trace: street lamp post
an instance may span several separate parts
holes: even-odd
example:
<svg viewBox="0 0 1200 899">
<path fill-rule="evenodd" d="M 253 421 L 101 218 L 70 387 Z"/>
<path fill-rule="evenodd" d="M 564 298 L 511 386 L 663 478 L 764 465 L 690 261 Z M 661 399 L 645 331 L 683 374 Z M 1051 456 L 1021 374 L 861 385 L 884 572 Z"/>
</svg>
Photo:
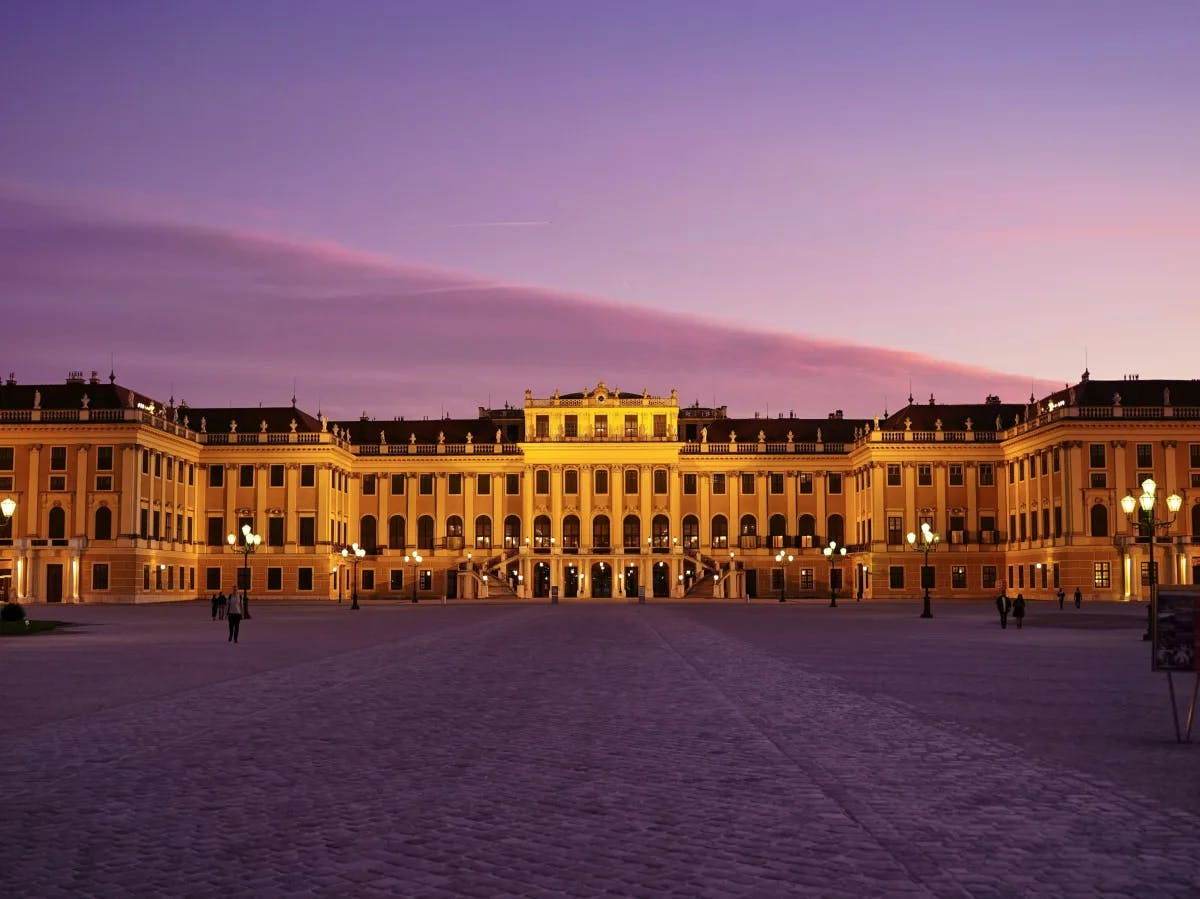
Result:
<svg viewBox="0 0 1200 899">
<path fill-rule="evenodd" d="M 10 497 L 5 497 L 0 503 L 0 526 L 7 529 L 17 508 L 17 502 Z M 9 601 L 8 593 L 6 592 L 4 598 L 5 602 Z"/>
<path fill-rule="evenodd" d="M 786 565 L 790 564 L 794 559 L 793 554 L 787 554 L 782 550 L 775 555 L 775 561 L 779 564 L 781 572 L 781 582 L 779 600 L 782 603 L 786 601 Z"/>
<path fill-rule="evenodd" d="M 252 532 L 250 524 L 244 524 L 241 529 L 239 546 L 239 537 L 233 533 L 227 534 L 227 542 L 234 550 L 243 553 L 242 581 L 243 601 L 243 618 L 249 618 L 248 605 L 248 594 L 250 583 L 250 574 L 248 560 L 249 555 L 255 552 L 261 543 L 261 536 Z"/>
<path fill-rule="evenodd" d="M 834 568 L 839 559 L 844 559 L 848 549 L 844 546 L 839 547 L 836 541 L 831 540 L 828 546 L 823 549 L 822 552 L 829 564 L 830 577 L 829 577 L 831 601 L 830 607 L 837 608 L 836 593 L 836 589 L 833 582 L 833 576 Z"/>
<path fill-rule="evenodd" d="M 1127 494 L 1121 501 L 1121 506 L 1127 517 L 1141 529 L 1149 530 L 1149 577 L 1150 599 L 1146 632 L 1143 636 L 1144 640 L 1151 640 L 1157 608 L 1157 587 L 1158 581 L 1155 560 L 1156 533 L 1158 529 L 1168 530 L 1174 522 L 1182 504 L 1182 498 L 1177 494 L 1172 494 L 1165 499 L 1170 518 L 1158 518 L 1157 513 L 1157 484 L 1151 477 L 1142 482 L 1142 494 L 1137 498 Z M 1139 506 L 1142 514 L 1138 517 L 1135 513 Z"/>
<path fill-rule="evenodd" d="M 349 559 L 352 563 L 352 599 L 351 610 L 359 610 L 357 592 L 358 579 L 357 576 L 357 565 L 366 554 L 365 548 L 361 547 L 355 542 L 349 548 L 343 547 L 341 551 L 341 555 L 344 560 Z"/>
<path fill-rule="evenodd" d="M 930 551 L 934 550 L 940 541 L 940 536 L 933 532 L 928 522 L 922 522 L 921 527 L 921 544 L 917 544 L 917 534 L 913 532 L 907 533 L 907 542 L 912 550 L 923 553 L 924 558 L 921 575 L 924 588 L 922 618 L 932 618 L 930 591 L 928 573 L 929 564 L 928 560 Z"/>
<path fill-rule="evenodd" d="M 423 560 L 422 556 L 418 552 L 414 551 L 411 555 L 406 554 L 404 558 L 404 563 L 412 565 L 412 604 L 418 603 L 417 586 L 417 580 L 418 566 Z"/>
</svg>

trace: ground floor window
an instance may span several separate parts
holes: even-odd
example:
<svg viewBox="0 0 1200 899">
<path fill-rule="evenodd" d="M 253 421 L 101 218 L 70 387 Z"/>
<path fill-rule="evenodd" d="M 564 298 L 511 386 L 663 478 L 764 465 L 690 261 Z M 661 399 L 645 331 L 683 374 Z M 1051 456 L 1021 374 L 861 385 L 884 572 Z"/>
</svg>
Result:
<svg viewBox="0 0 1200 899">
<path fill-rule="evenodd" d="M 991 565 L 984 565 L 982 568 L 982 585 L 983 589 L 992 589 L 996 587 L 998 573 L 997 566 Z"/>
<path fill-rule="evenodd" d="M 1106 562 L 1094 562 L 1094 570 L 1093 583 L 1096 588 L 1109 588 L 1111 585 L 1111 570 L 1110 563 Z"/>
<path fill-rule="evenodd" d="M 784 581 L 784 571 L 779 568 L 773 568 L 771 571 L 771 589 L 777 591 L 783 589 Z"/>
<path fill-rule="evenodd" d="M 952 566 L 952 583 L 951 585 L 953 589 L 965 589 L 967 586 L 967 572 L 965 566 Z"/>
<path fill-rule="evenodd" d="M 432 589 L 432 571 L 427 569 L 420 572 L 419 586 L 421 590 L 427 591 Z"/>
<path fill-rule="evenodd" d="M 1147 587 L 1151 585 L 1151 564 L 1148 562 L 1142 562 L 1140 566 L 1140 581 L 1142 585 Z M 1154 570 L 1155 581 L 1157 584 L 1158 568 L 1158 564 L 1156 561 L 1153 566 Z"/>
<path fill-rule="evenodd" d="M 889 587 L 894 590 L 903 589 L 905 584 L 904 570 L 904 566 L 889 566 Z"/>
<path fill-rule="evenodd" d="M 207 567 L 205 570 L 205 576 L 206 590 L 213 591 L 219 591 L 221 588 L 221 569 L 218 567 Z"/>
<path fill-rule="evenodd" d="M 309 567 L 298 568 L 298 576 L 297 587 L 299 591 L 313 591 L 313 569 Z"/>
<path fill-rule="evenodd" d="M 390 590 L 397 591 L 403 589 L 404 584 L 403 579 L 403 570 L 397 569 L 390 570 L 389 587 Z"/>
<path fill-rule="evenodd" d="M 810 591 L 814 589 L 814 570 L 811 568 L 801 568 L 800 584 L 801 590 Z"/>
<path fill-rule="evenodd" d="M 361 576 L 362 581 L 361 588 L 364 590 L 368 590 L 373 591 L 375 588 L 375 571 L 372 569 L 363 569 Z"/>
<path fill-rule="evenodd" d="M 92 590 L 107 590 L 109 585 L 109 567 L 107 563 L 97 563 L 92 565 Z"/>
<path fill-rule="evenodd" d="M 266 586 L 268 591 L 282 591 L 282 568 L 278 567 L 268 567 L 267 572 L 267 579 Z"/>
</svg>

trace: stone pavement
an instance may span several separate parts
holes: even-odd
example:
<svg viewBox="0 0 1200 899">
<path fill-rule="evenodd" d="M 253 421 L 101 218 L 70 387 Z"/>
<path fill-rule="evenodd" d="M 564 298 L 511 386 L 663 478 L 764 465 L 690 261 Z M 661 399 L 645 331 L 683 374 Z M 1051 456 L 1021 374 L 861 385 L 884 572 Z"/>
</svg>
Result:
<svg viewBox="0 0 1200 899">
<path fill-rule="evenodd" d="M 256 604 L 236 646 L 203 605 L 34 608 L 34 614 L 80 624 L 45 636 L 0 640 L 5 699 L 0 731 L 5 763 L 0 881 L 5 894 L 27 896 L 826 896 L 1196 896 L 1200 888 L 1200 746 L 1175 744 L 1164 675 L 1151 673 L 1141 631 L 1145 606 L 1088 605 L 1081 611 L 1034 603 L 1026 628 L 1001 631 L 986 605 L 935 601 L 933 621 L 918 620 L 919 604 L 603 605 L 366 605 L 359 613 L 332 604 Z"/>
</svg>

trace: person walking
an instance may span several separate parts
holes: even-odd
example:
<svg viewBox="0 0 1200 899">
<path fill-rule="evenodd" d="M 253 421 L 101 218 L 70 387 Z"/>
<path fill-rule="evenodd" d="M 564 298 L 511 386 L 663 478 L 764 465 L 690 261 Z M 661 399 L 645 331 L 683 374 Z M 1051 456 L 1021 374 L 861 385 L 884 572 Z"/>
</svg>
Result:
<svg viewBox="0 0 1200 899">
<path fill-rule="evenodd" d="M 1026 601 L 1022 593 L 1019 592 L 1012 605 L 1012 611 L 1013 615 L 1016 620 L 1017 628 L 1021 630 L 1023 623 L 1023 619 L 1025 615 Z"/>
<path fill-rule="evenodd" d="M 218 608 L 218 594 L 213 594 L 211 600 L 211 608 L 212 620 L 217 620 Z"/>
<path fill-rule="evenodd" d="M 243 612 L 243 620 L 249 620 L 251 617 L 248 604 L 248 595 L 247 591 L 243 590 L 241 595 Z"/>
<path fill-rule="evenodd" d="M 220 590 L 216 598 L 218 618 L 224 620 L 226 616 L 227 603 L 228 601 L 226 595 Z"/>
<path fill-rule="evenodd" d="M 1064 608 L 1065 593 L 1064 589 L 1060 586 L 1057 592 L 1057 597 L 1060 610 Z"/>
<path fill-rule="evenodd" d="M 1010 603 L 1004 591 L 996 598 L 996 604 L 1000 619 L 1000 624 L 1003 630 L 1007 628 L 1007 619 L 1010 608 Z"/>
<path fill-rule="evenodd" d="M 228 598 L 228 606 L 226 616 L 228 623 L 229 636 L 227 642 L 232 642 L 237 643 L 240 629 L 240 622 L 242 619 L 242 602 L 240 596 L 235 589 Z"/>
<path fill-rule="evenodd" d="M 1082 596 L 1081 589 L 1077 586 L 1074 592 L 1074 604 L 1077 609 L 1081 608 Z"/>
</svg>

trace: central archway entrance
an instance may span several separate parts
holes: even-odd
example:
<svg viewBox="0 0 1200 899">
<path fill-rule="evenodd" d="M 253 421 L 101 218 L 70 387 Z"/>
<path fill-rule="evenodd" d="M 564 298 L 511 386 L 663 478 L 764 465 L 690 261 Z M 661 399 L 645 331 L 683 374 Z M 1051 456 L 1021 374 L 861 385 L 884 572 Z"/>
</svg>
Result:
<svg viewBox="0 0 1200 899">
<path fill-rule="evenodd" d="M 564 570 L 564 575 L 563 594 L 564 598 L 574 598 L 578 596 L 578 586 L 579 572 L 576 565 L 570 564 Z"/>
<path fill-rule="evenodd" d="M 550 593 L 550 569 L 548 564 L 544 562 L 537 562 L 533 568 L 533 596 L 536 598 L 542 598 L 549 597 Z"/>
<path fill-rule="evenodd" d="M 612 567 L 602 562 L 591 565 L 591 596 L 598 598 L 607 598 L 612 596 Z"/>
<path fill-rule="evenodd" d="M 636 598 L 638 595 L 638 569 L 636 565 L 627 565 L 623 571 L 624 592 L 625 598 Z"/>
<path fill-rule="evenodd" d="M 657 562 L 653 569 L 653 596 L 657 598 L 660 597 L 669 597 L 670 593 L 670 570 L 668 566 L 665 562 Z"/>
</svg>

